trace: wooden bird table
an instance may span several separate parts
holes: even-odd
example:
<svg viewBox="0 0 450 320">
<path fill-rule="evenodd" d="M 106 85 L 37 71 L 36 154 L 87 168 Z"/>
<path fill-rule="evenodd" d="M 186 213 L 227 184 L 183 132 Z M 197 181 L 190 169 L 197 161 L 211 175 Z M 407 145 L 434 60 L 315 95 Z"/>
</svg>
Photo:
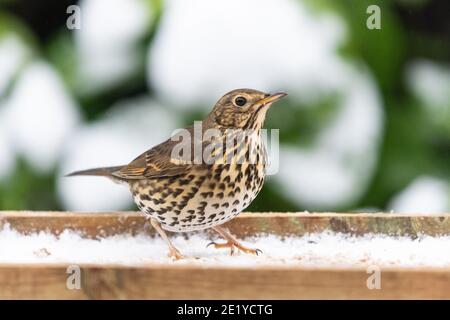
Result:
<svg viewBox="0 0 450 320">
<path fill-rule="evenodd" d="M 370 275 L 364 267 L 343 267 L 329 266 L 319 267 L 296 265 L 239 265 L 234 267 L 170 262 L 166 263 L 137 265 L 107 264 L 80 264 L 80 288 L 67 288 L 68 263 L 0 263 L 0 299 L 244 299 L 450 299 L 450 267 L 398 267 L 394 265 L 382 269 L 381 289 L 368 289 L 367 280 Z M 414 238 L 420 235 L 446 238 L 450 233 L 450 214 L 425 215 L 383 214 L 291 213 L 245 213 L 226 224 L 233 233 L 240 238 L 262 234 L 273 234 L 279 236 L 298 236 L 326 231 L 362 236 L 369 234 L 383 234 L 390 237 L 401 236 Z M 64 230 L 74 230 L 86 238 L 99 238 L 117 235 L 155 234 L 141 214 L 132 212 L 90 213 L 55 212 L 0 212 L 0 231 L 6 227 L 21 234 L 30 234 L 43 231 L 59 236 Z M 448 256 L 450 251 L 441 253 Z"/>
</svg>

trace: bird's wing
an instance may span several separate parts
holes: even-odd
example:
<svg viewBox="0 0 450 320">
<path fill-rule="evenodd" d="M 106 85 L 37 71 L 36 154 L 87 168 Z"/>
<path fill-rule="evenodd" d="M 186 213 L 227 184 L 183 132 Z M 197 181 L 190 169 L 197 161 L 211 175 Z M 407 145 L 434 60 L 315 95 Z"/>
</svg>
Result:
<svg viewBox="0 0 450 320">
<path fill-rule="evenodd" d="M 169 139 L 142 154 L 130 163 L 119 170 L 112 173 L 113 176 L 127 180 L 149 179 L 163 177 L 171 177 L 183 174 L 189 171 L 193 166 L 192 161 L 186 161 L 184 162 L 176 158 L 172 158 L 172 150 L 180 142 Z M 188 130 L 192 130 L 189 127 Z"/>
</svg>

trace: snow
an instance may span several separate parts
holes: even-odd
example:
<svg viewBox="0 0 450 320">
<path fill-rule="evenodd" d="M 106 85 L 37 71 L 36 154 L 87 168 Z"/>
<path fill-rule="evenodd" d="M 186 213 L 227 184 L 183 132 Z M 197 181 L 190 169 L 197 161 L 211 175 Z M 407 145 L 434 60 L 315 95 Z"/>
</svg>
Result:
<svg viewBox="0 0 450 320">
<path fill-rule="evenodd" d="M 342 101 L 336 117 L 322 129 L 316 138 L 316 144 L 309 148 L 296 148 L 284 146 L 280 147 L 280 167 L 279 174 L 275 176 L 284 192 L 291 200 L 307 208 L 332 209 L 338 206 L 347 206 L 353 203 L 364 193 L 370 180 L 376 164 L 376 154 L 383 126 L 383 114 L 379 95 L 372 78 L 365 72 L 358 71 L 355 67 L 348 65 L 341 69 L 342 80 L 341 84 Z"/>
<path fill-rule="evenodd" d="M 0 98 L 4 93 L 5 89 L 10 85 L 12 80 L 19 70 L 22 65 L 24 64 L 26 59 L 29 54 L 28 49 L 24 43 L 16 36 L 12 35 L 8 35 L 0 38 Z"/>
<path fill-rule="evenodd" d="M 257 247 L 263 251 L 262 255 L 256 256 L 241 253 L 230 257 L 228 249 L 205 248 L 211 240 L 204 233 L 191 234 L 188 239 L 181 235 L 176 235 L 172 238 L 175 245 L 187 258 L 176 262 L 167 256 L 167 247 L 160 237 L 153 238 L 147 235 L 118 235 L 97 239 L 87 239 L 72 231 L 64 231 L 59 237 L 43 232 L 24 236 L 6 226 L 0 232 L 0 263 L 26 263 L 111 264 L 134 265 L 167 264 L 177 265 L 190 264 L 202 266 L 255 267 L 273 266 L 320 267 L 367 267 L 373 265 L 381 267 L 450 267 L 450 236 L 435 237 L 423 236 L 413 239 L 406 237 L 391 237 L 384 235 L 369 234 L 362 237 L 358 237 L 327 232 L 310 234 L 299 237 L 292 236 L 283 238 L 273 235 L 261 235 L 245 239 L 244 244 Z"/>
<path fill-rule="evenodd" d="M 0 158 L 0 180 L 4 178 L 9 176 L 14 169 L 15 165 L 15 153 L 10 141 L 8 134 L 5 128 L 6 124 L 4 123 L 5 116 L 3 115 L 4 111 L 0 101 L 0 150 L 2 150 L 2 154 Z"/>
<path fill-rule="evenodd" d="M 421 176 L 417 178 L 394 198 L 389 205 L 390 208 L 398 212 L 411 213 L 433 213 L 450 212 L 450 185 L 444 180 L 429 176 Z"/>
<path fill-rule="evenodd" d="M 80 63 L 82 82 L 87 82 L 86 90 L 101 90 L 119 82 L 137 70 L 139 58 L 136 48 L 139 41 L 147 31 L 152 19 L 149 5 L 140 0 L 84 0 L 80 2 L 81 12 L 81 29 L 75 31 L 75 41 Z"/>
<path fill-rule="evenodd" d="M 0 180 L 8 176 L 14 170 L 15 164 L 15 152 L 7 130 L 6 107 L 5 105 L 6 89 L 11 85 L 14 78 L 19 73 L 20 69 L 25 63 L 30 53 L 23 41 L 16 36 L 11 34 L 0 36 L 0 118 L 0 148 L 1 152 L 0 163 Z"/>
<path fill-rule="evenodd" d="M 411 63 L 408 67 L 406 75 L 406 79 L 410 89 L 414 94 L 424 102 L 426 107 L 431 108 L 450 108 L 450 66 L 445 64 L 440 64 L 427 60 L 418 60 Z"/>
<path fill-rule="evenodd" d="M 71 133 L 77 124 L 79 119 L 78 107 L 67 91 L 59 76 L 50 65 L 44 62 L 32 62 L 24 69 L 17 81 L 11 94 L 5 102 L 4 106 L 5 128 L 8 136 L 18 152 L 22 153 L 32 167 L 39 172 L 48 172 L 53 168 L 58 159 L 65 140 Z"/>
<path fill-rule="evenodd" d="M 341 202 L 350 196 L 354 188 L 350 170 L 344 170 L 336 159 L 331 158 L 327 152 L 309 151 L 302 151 L 292 147 L 281 147 L 280 170 L 279 174 L 276 178 L 281 180 L 280 185 L 286 196 L 293 200 L 303 201 L 306 206 L 310 208 L 316 206 L 326 207 Z"/>
</svg>

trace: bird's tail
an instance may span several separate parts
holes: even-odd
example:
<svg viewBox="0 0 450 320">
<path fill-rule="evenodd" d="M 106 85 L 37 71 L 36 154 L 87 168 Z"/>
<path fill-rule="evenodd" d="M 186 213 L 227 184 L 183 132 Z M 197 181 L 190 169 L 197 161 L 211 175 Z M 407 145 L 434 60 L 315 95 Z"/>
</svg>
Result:
<svg viewBox="0 0 450 320">
<path fill-rule="evenodd" d="M 121 169 L 124 166 L 117 166 L 113 167 L 106 167 L 94 168 L 86 170 L 76 171 L 66 175 L 66 177 L 79 176 L 102 176 L 106 177 L 113 178 L 112 173 Z"/>
</svg>

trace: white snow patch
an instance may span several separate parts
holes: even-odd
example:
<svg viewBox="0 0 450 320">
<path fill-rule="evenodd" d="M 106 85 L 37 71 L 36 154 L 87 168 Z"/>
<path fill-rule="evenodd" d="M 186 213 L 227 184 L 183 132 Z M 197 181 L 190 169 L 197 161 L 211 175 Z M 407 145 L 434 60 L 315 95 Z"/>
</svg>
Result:
<svg viewBox="0 0 450 320">
<path fill-rule="evenodd" d="M 367 71 L 359 71 L 355 68 L 348 65 L 342 71 L 341 75 L 342 79 L 340 91 L 342 95 L 342 99 L 336 119 L 320 133 L 318 140 L 318 146 L 324 149 L 347 155 L 356 155 L 375 149 L 383 126 L 383 112 L 381 108 L 381 101 L 375 82 Z"/>
<path fill-rule="evenodd" d="M 329 153 L 325 152 L 309 151 L 304 151 L 288 147 L 281 147 L 280 170 L 277 179 L 280 179 L 280 185 L 286 196 L 298 202 L 303 202 L 309 207 L 319 206 L 324 207 L 332 207 L 334 204 L 346 201 L 351 197 L 354 187 L 351 170 L 346 168 L 335 158 L 331 158 Z"/>
<path fill-rule="evenodd" d="M 75 40 L 77 51 L 79 55 L 82 82 L 87 81 L 89 85 L 85 86 L 85 90 L 94 90 L 106 88 L 124 79 L 136 70 L 139 59 L 136 50 L 136 46 L 139 40 L 145 33 L 151 22 L 150 6 L 141 0 L 84 0 L 80 2 L 82 16 L 81 29 L 75 31 Z"/>
<path fill-rule="evenodd" d="M 434 62 L 425 60 L 419 60 L 414 62 L 408 67 L 407 74 L 407 81 L 412 92 L 424 102 L 427 107 L 432 108 L 438 108 L 445 107 L 449 111 L 450 105 L 450 66 L 448 65 L 438 64 Z"/>
<path fill-rule="evenodd" d="M 4 106 L 6 126 L 12 144 L 16 147 L 17 151 L 22 153 L 34 169 L 42 172 L 46 172 L 52 169 L 58 159 L 63 144 L 78 122 L 79 118 L 78 108 L 66 90 L 60 78 L 48 64 L 41 62 L 35 62 L 27 67 L 21 74 L 10 97 L 6 101 Z"/>
<path fill-rule="evenodd" d="M 405 237 L 393 237 L 372 234 L 361 237 L 355 237 L 327 232 L 311 234 L 299 237 L 292 236 L 284 238 L 272 235 L 263 235 L 246 239 L 245 244 L 249 246 L 256 246 L 262 250 L 263 254 L 256 256 L 244 254 L 230 256 L 228 249 L 205 248 L 211 240 L 203 233 L 191 235 L 188 240 L 178 235 L 173 238 L 174 244 L 187 258 L 176 262 L 167 257 L 168 247 L 160 237 L 152 238 L 145 235 L 130 236 L 126 235 L 117 235 L 96 240 L 83 238 L 72 231 L 64 231 L 59 237 L 46 233 L 23 235 L 7 227 L 0 231 L 0 263 L 33 263 L 104 264 L 108 263 L 128 265 L 171 264 L 192 264 L 205 266 L 260 267 L 271 265 L 307 267 L 365 267 L 376 264 L 380 267 L 450 267 L 450 261 L 450 236 L 435 237 L 421 236 L 416 239 Z"/>
<path fill-rule="evenodd" d="M 428 176 L 422 176 L 417 178 L 391 201 L 389 208 L 397 212 L 408 213 L 435 213 L 450 212 L 450 187 L 448 183 L 440 179 Z"/>
<path fill-rule="evenodd" d="M 27 59 L 30 54 L 29 50 L 20 38 L 12 34 L 4 34 L 0 39 L 0 123 L 0 148 L 1 152 L 0 163 L 0 180 L 8 176 L 13 172 L 15 165 L 15 152 L 10 137 L 7 126 L 7 112 L 4 99 L 6 99 L 6 90 L 13 80 L 19 73 L 21 68 L 25 65 Z"/>
<path fill-rule="evenodd" d="M 127 187 L 115 184 L 108 179 L 95 177 L 77 177 L 67 178 L 63 176 L 73 171 L 96 167 L 122 165 L 126 164 L 148 149 L 168 138 L 176 125 L 171 114 L 165 109 L 145 96 L 117 103 L 103 119 L 95 123 L 86 125 L 78 130 L 68 141 L 57 182 L 58 186 L 58 192 L 66 209 L 80 211 L 102 211 L 124 209 L 128 208 L 133 202 Z"/>
<path fill-rule="evenodd" d="M 25 45 L 20 39 L 12 35 L 8 35 L 1 38 L 0 39 L 0 97 L 3 95 L 5 90 L 19 70 L 24 63 L 29 53 Z"/>
<path fill-rule="evenodd" d="M 13 148 L 10 142 L 9 135 L 7 134 L 6 127 L 4 112 L 2 109 L 2 105 L 0 103 L 0 148 L 1 152 L 0 161 L 0 180 L 10 175 L 14 169 L 15 165 L 15 153 Z"/>
<path fill-rule="evenodd" d="M 336 206 L 346 206 L 357 200 L 365 191 L 369 182 L 376 163 L 376 155 L 383 124 L 383 114 L 378 93 L 370 76 L 366 73 L 361 73 L 352 67 L 348 66 L 342 69 L 341 82 L 342 101 L 336 118 L 319 133 L 312 148 L 306 149 L 287 147 L 280 147 L 280 169 L 276 179 L 280 179 L 280 185 L 286 195 L 292 200 L 310 208 L 331 209 Z"/>
</svg>

